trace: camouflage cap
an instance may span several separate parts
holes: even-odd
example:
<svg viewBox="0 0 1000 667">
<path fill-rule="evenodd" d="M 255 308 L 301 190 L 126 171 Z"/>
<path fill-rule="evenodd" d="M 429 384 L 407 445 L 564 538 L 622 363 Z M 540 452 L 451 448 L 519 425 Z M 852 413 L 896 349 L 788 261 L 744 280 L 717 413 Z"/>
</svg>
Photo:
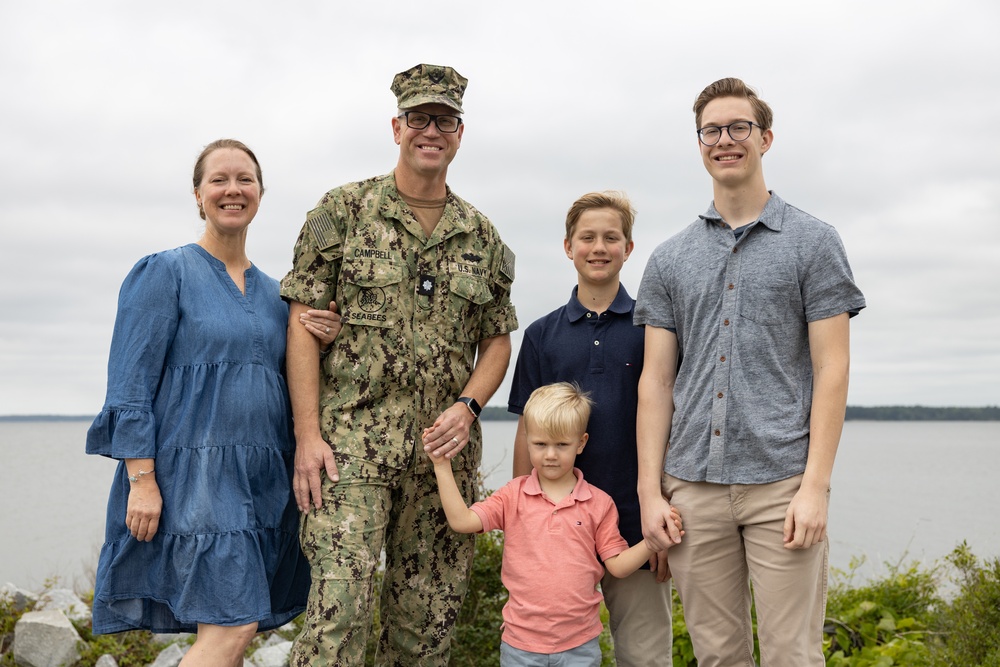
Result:
<svg viewBox="0 0 1000 667">
<path fill-rule="evenodd" d="M 398 74 L 394 77 L 391 87 L 392 92 L 396 95 L 398 109 L 408 109 L 424 104 L 442 104 L 464 114 L 461 104 L 468 81 L 451 67 L 424 64 L 420 64 Z"/>
</svg>

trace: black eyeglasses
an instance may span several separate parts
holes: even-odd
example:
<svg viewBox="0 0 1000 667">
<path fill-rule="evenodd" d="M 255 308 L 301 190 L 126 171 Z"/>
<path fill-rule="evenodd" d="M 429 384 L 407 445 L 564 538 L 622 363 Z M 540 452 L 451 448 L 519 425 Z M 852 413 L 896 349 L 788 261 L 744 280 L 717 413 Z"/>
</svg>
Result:
<svg viewBox="0 0 1000 667">
<path fill-rule="evenodd" d="M 761 127 L 761 126 L 750 121 L 737 121 L 727 125 L 719 126 L 707 126 L 697 130 L 700 141 L 706 146 L 714 146 L 721 140 L 722 130 L 726 130 L 732 140 L 737 142 L 746 140 L 750 135 L 754 126 Z"/>
<path fill-rule="evenodd" d="M 399 115 L 398 118 L 405 118 L 406 126 L 412 129 L 421 130 L 427 128 L 432 121 L 434 122 L 440 132 L 445 133 L 456 133 L 463 121 L 460 117 L 453 115 L 435 115 L 422 112 L 408 111 Z"/>
</svg>

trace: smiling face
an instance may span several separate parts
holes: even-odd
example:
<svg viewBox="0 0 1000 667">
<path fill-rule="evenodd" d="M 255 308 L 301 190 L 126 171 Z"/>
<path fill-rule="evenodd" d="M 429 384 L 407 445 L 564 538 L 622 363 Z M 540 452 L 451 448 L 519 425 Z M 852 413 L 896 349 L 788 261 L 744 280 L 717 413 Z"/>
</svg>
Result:
<svg viewBox="0 0 1000 667">
<path fill-rule="evenodd" d="M 588 438 L 586 432 L 558 436 L 548 432 L 526 418 L 525 427 L 529 457 L 532 466 L 537 472 L 541 484 L 552 483 L 576 484 L 573 470 L 576 458 L 583 450 Z"/>
<path fill-rule="evenodd" d="M 748 138 L 738 142 L 733 140 L 724 129 L 719 140 L 714 146 L 706 146 L 697 140 L 705 166 L 717 185 L 726 188 L 736 188 L 763 185 L 762 156 L 770 147 L 773 137 L 771 129 L 763 131 L 755 124 Z M 757 123 L 752 104 L 748 99 L 739 97 L 720 97 L 710 101 L 702 112 L 700 126 L 724 126 L 737 121 L 749 121 Z"/>
<path fill-rule="evenodd" d="M 206 228 L 224 235 L 243 232 L 253 219 L 258 210 L 261 196 L 261 190 L 255 163 L 244 151 L 234 148 L 218 148 L 206 156 L 204 163 L 204 176 L 195 191 L 196 200 L 206 219 Z"/>
<path fill-rule="evenodd" d="M 564 248 L 567 255 L 573 262 L 579 276 L 579 280 L 594 286 L 604 285 L 617 279 L 624 263 L 629 257 L 634 245 L 631 240 L 626 240 L 621 213 L 609 208 L 588 209 L 580 214 L 570 238 L 564 240 Z"/>
<path fill-rule="evenodd" d="M 430 122 L 426 128 L 419 130 L 408 128 L 404 117 L 392 119 L 394 140 L 400 147 L 400 157 L 397 170 L 401 169 L 407 172 L 404 176 L 433 179 L 445 175 L 460 146 L 465 124 L 461 124 L 456 133 L 441 133 L 435 122 Z M 442 104 L 425 104 L 406 110 L 424 112 L 434 115 L 456 115 L 455 109 Z"/>
</svg>

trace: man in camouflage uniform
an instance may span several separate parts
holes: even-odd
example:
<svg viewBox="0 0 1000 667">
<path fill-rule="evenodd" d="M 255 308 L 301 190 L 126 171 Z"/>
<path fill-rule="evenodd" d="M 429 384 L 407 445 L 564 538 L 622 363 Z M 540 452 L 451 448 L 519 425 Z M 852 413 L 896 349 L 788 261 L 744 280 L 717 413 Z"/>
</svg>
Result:
<svg viewBox="0 0 1000 667">
<path fill-rule="evenodd" d="M 303 517 L 301 546 L 311 564 L 313 581 L 304 626 L 292 652 L 292 665 L 362 665 L 372 622 L 373 579 L 383 547 L 387 557 L 380 604 L 381 629 L 376 665 L 447 665 L 451 632 L 466 591 L 475 538 L 450 531 L 442 511 L 427 449 L 449 456 L 466 501 L 473 502 L 483 443 L 477 413 L 501 383 L 510 357 L 509 333 L 518 325 L 509 292 L 514 275 L 514 258 L 486 217 L 446 187 L 446 173 L 463 137 L 462 98 L 467 81 L 450 67 L 419 65 L 397 75 L 392 84 L 399 111 L 391 123 L 400 158 L 393 173 L 332 189 L 308 215 L 294 251 L 294 266 L 282 282 L 282 296 L 291 302 L 290 324 L 297 324 L 302 312 L 337 302 L 344 327 L 322 362 L 316 341 L 302 326 L 289 326 L 287 364 L 297 444 L 293 489 Z"/>
</svg>

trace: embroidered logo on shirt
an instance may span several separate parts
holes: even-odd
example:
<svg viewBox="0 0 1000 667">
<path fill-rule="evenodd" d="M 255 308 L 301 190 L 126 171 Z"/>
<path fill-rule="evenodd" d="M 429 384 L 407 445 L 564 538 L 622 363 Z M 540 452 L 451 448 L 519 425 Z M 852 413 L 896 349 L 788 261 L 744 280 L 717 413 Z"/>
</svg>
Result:
<svg viewBox="0 0 1000 667">
<path fill-rule="evenodd" d="M 468 261 L 476 263 L 480 262 L 482 259 L 482 257 L 473 253 L 463 253 L 462 258 Z"/>
</svg>

